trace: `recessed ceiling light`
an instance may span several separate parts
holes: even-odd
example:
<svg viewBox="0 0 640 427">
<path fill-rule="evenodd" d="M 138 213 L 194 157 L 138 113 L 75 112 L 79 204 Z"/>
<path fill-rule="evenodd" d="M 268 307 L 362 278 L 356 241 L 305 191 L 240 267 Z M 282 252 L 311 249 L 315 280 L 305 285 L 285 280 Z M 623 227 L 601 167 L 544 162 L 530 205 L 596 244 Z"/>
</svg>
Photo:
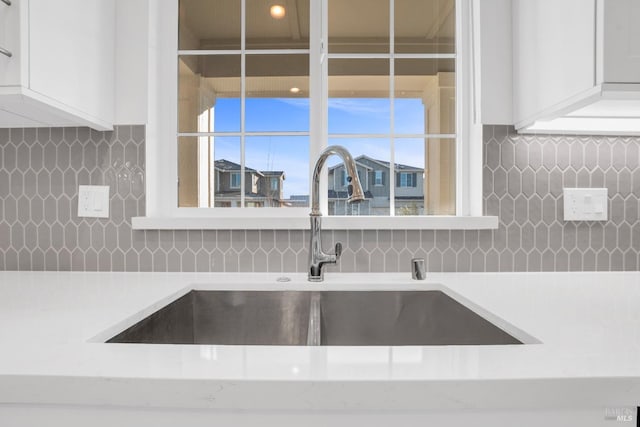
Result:
<svg viewBox="0 0 640 427">
<path fill-rule="evenodd" d="M 277 5 L 270 6 L 270 15 L 275 19 L 281 19 L 286 15 L 286 11 L 284 7 L 284 6 L 275 4 Z"/>
<path fill-rule="evenodd" d="M 292 87 L 291 89 L 290 87 L 290 92 L 296 94 L 300 92 L 300 88 L 296 87 Z"/>
</svg>

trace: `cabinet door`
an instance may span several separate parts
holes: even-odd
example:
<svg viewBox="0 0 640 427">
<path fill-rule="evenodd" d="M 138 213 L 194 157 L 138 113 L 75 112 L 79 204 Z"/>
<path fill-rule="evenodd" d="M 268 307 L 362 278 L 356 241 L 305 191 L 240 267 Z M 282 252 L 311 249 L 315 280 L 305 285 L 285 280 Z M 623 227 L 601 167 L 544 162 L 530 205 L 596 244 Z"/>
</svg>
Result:
<svg viewBox="0 0 640 427">
<path fill-rule="evenodd" d="M 640 0 L 616 0 L 614 1 L 604 1 L 600 10 L 604 9 L 604 28 L 598 30 L 604 32 L 604 76 L 603 81 L 607 83 L 640 83 Z"/>
<path fill-rule="evenodd" d="M 594 86 L 595 78 L 595 28 L 596 8 L 595 0 L 513 0 L 514 60 L 514 119 L 517 127 L 525 126 L 536 120 L 543 118 L 561 103 L 567 100 L 580 95 Z"/>
<path fill-rule="evenodd" d="M 18 86 L 26 84 L 26 71 L 27 67 L 23 65 L 25 51 L 22 47 L 27 45 L 27 41 L 22 37 L 26 34 L 27 26 L 26 18 L 21 12 L 21 10 L 27 10 L 27 5 L 23 2 L 27 0 L 12 0 L 10 6 L 0 1 L 0 46 L 10 52 L 13 56 L 9 57 L 0 53 L 0 86 Z"/>
<path fill-rule="evenodd" d="M 114 36 L 115 2 L 110 0 L 29 0 L 30 45 L 29 59 L 30 89 L 68 107 L 69 112 L 76 114 L 82 113 L 87 116 L 113 123 L 114 75 Z"/>
</svg>

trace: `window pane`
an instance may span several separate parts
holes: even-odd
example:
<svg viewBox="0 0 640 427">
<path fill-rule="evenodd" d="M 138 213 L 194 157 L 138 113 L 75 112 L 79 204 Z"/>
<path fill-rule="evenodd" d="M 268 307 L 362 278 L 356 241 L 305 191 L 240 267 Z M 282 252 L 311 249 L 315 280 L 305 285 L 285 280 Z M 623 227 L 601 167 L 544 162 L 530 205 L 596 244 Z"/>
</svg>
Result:
<svg viewBox="0 0 640 427">
<path fill-rule="evenodd" d="M 241 2 L 237 0 L 180 0 L 179 17 L 179 49 L 184 50 L 239 50 L 241 46 Z"/>
<path fill-rule="evenodd" d="M 374 180 L 373 185 L 378 186 L 383 185 L 384 181 L 384 172 L 381 167 L 380 169 L 375 169 L 374 172 Z"/>
<path fill-rule="evenodd" d="M 432 138 L 425 141 L 419 141 L 425 146 L 426 171 L 424 184 L 425 198 L 425 214 L 432 215 L 455 215 L 456 209 L 456 140 L 452 138 Z M 396 144 L 396 148 L 400 146 L 402 140 L 397 140 Z M 407 145 L 411 146 L 410 141 Z M 419 145 L 418 141 L 415 146 Z"/>
<path fill-rule="evenodd" d="M 213 56 L 179 56 L 179 103 L 178 107 L 179 125 L 179 132 L 240 132 L 240 55 L 215 55 Z"/>
<path fill-rule="evenodd" d="M 341 145 L 348 149 L 356 161 L 359 176 L 365 195 L 365 200 L 357 203 L 346 204 L 347 192 L 346 170 L 339 156 L 332 156 L 327 160 L 328 172 L 328 215 L 389 215 L 390 211 L 389 196 L 389 140 L 385 138 L 336 138 L 329 141 L 331 145 Z M 381 184 L 375 185 L 376 171 L 381 178 Z"/>
<path fill-rule="evenodd" d="M 218 137 L 202 136 L 200 137 L 178 137 L 178 171 L 179 175 L 178 188 L 178 207 L 213 207 L 227 207 L 239 205 L 240 187 L 240 137 Z"/>
<path fill-rule="evenodd" d="M 455 0 L 395 0 L 394 51 L 398 53 L 455 53 Z"/>
<path fill-rule="evenodd" d="M 240 183 L 241 179 L 240 150 L 240 137 L 214 137 L 212 140 L 214 164 L 212 169 L 213 179 L 212 187 L 214 196 L 214 207 L 241 207 Z"/>
<path fill-rule="evenodd" d="M 328 0 L 329 53 L 389 53 L 390 28 L 390 6 L 388 0 Z"/>
<path fill-rule="evenodd" d="M 424 205 L 425 195 L 424 189 L 425 159 L 425 141 L 422 139 L 395 139 L 395 161 L 396 165 L 395 170 L 396 177 L 395 188 L 395 215 L 399 216 L 410 215 L 421 215 L 425 213 Z"/>
<path fill-rule="evenodd" d="M 394 87 L 395 91 L 394 112 L 394 125 L 396 134 L 455 134 L 456 125 L 455 64 L 455 59 L 395 59 L 395 68 Z"/>
<path fill-rule="evenodd" d="M 331 59 L 329 63 L 329 93 L 328 110 L 329 133 L 389 134 L 390 130 L 389 72 L 389 61 L 385 59 Z"/>
<path fill-rule="evenodd" d="M 309 55 L 293 55 L 247 55 L 246 60 L 246 68 L 247 72 L 246 83 L 246 132 L 263 131 L 309 131 Z"/>
<path fill-rule="evenodd" d="M 178 141 L 178 203 L 179 207 L 198 207 L 198 173 L 199 169 L 198 154 L 198 137 L 180 137 Z"/>
<path fill-rule="evenodd" d="M 245 198 L 246 207 L 309 207 L 309 137 L 277 136 L 256 136 L 245 138 L 246 180 L 246 187 Z"/>
<path fill-rule="evenodd" d="M 246 0 L 246 49 L 309 49 L 309 0 L 282 1 L 260 0 Z"/>
</svg>

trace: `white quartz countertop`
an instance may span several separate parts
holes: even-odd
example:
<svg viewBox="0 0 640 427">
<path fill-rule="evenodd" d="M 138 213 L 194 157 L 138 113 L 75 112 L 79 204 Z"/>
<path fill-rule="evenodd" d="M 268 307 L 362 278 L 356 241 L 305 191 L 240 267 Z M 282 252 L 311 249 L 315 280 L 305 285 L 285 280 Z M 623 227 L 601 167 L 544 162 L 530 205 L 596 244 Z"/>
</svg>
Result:
<svg viewBox="0 0 640 427">
<path fill-rule="evenodd" d="M 640 400 L 640 273 L 471 273 L 431 274 L 426 282 L 411 281 L 408 274 L 347 274 L 327 272 L 324 283 L 310 285 L 303 274 L 183 273 L 102 273 L 0 272 L 0 403 L 72 404 L 235 409 L 422 409 L 571 407 L 636 405 Z M 192 289 L 310 290 L 440 289 L 522 340 L 526 345 L 363 347 L 311 347 L 108 344 L 102 342 Z M 292 279 L 285 284 L 275 280 L 283 275 Z"/>
</svg>

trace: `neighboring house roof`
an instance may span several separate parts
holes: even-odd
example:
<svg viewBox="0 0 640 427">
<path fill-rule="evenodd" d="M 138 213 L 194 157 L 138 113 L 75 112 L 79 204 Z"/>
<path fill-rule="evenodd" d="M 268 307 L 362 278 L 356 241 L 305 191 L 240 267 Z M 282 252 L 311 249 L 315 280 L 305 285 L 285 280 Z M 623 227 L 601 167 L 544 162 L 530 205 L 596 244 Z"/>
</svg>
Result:
<svg viewBox="0 0 640 427">
<path fill-rule="evenodd" d="M 357 166 L 359 166 L 366 169 L 370 170 L 374 169 L 371 166 L 358 162 L 357 159 L 354 159 Z M 339 163 L 327 169 L 330 171 L 332 171 L 338 168 L 339 168 L 343 167 L 343 163 Z"/>
<path fill-rule="evenodd" d="M 367 160 L 379 164 L 384 167 L 388 169 L 390 168 L 390 162 L 376 159 L 369 157 L 365 155 L 362 155 L 355 158 L 354 160 L 358 163 L 358 160 Z M 396 163 L 394 169 L 397 171 L 409 170 L 414 171 L 423 171 L 424 169 L 418 167 Z"/>
<path fill-rule="evenodd" d="M 215 160 L 214 164 L 214 168 L 221 171 L 226 172 L 241 172 L 241 165 L 224 159 Z M 255 173 L 263 176 L 263 173 L 254 169 L 245 166 L 245 172 Z"/>
</svg>

